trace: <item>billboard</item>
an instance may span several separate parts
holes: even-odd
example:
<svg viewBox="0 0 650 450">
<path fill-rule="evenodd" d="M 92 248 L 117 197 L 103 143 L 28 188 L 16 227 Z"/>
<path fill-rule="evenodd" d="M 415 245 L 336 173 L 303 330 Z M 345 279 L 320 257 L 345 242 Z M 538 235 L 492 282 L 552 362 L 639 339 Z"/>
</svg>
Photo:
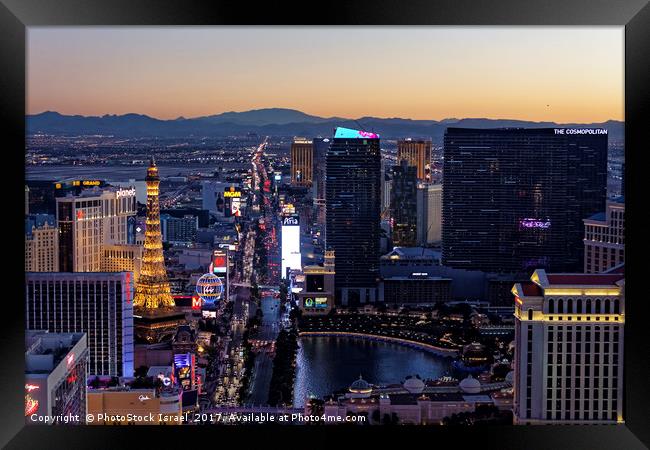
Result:
<svg viewBox="0 0 650 450">
<path fill-rule="evenodd" d="M 204 310 L 206 309 L 202 310 L 202 317 L 205 319 L 212 319 L 216 318 L 216 310 Z"/>
<path fill-rule="evenodd" d="M 281 268 L 282 272 L 282 278 L 286 278 L 287 268 L 296 269 L 301 269 L 300 236 L 299 218 L 297 214 L 285 214 L 282 218 L 281 238 L 282 242 L 282 264 Z"/>
<path fill-rule="evenodd" d="M 214 250 L 213 253 L 211 267 L 212 265 L 212 273 L 219 275 L 225 275 L 228 270 L 228 259 L 227 252 L 222 249 L 218 250 Z"/>
<path fill-rule="evenodd" d="M 183 389 L 187 390 L 192 387 L 194 376 L 194 355 L 190 353 L 174 354 L 174 367 L 175 377 Z"/>
<path fill-rule="evenodd" d="M 231 200 L 230 215 L 236 217 L 241 217 L 241 199 L 239 198 L 232 198 Z"/>
<path fill-rule="evenodd" d="M 303 307 L 307 309 L 317 309 L 319 310 L 326 309 L 328 305 L 327 302 L 327 297 L 320 297 L 308 296 L 303 298 Z"/>
<path fill-rule="evenodd" d="M 138 228 L 137 223 L 137 217 L 134 215 L 130 216 L 127 216 L 127 244 L 136 244 L 137 229 Z"/>
<path fill-rule="evenodd" d="M 240 217 L 241 215 L 241 202 L 242 192 L 238 190 L 233 186 L 224 189 L 224 215 L 227 217 L 233 217 L 231 216 Z"/>
<path fill-rule="evenodd" d="M 212 260 L 210 265 L 209 272 L 220 278 L 222 285 L 222 300 L 229 301 L 229 290 L 228 286 L 229 280 L 229 264 L 228 249 L 220 248 L 213 251 Z"/>
</svg>

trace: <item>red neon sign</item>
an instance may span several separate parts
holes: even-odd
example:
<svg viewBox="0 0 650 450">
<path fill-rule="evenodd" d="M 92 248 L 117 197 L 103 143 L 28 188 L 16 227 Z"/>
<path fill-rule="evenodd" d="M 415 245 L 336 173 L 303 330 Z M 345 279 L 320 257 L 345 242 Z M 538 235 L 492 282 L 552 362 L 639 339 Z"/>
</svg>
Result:
<svg viewBox="0 0 650 450">
<path fill-rule="evenodd" d="M 200 297 L 197 295 L 193 295 L 192 298 L 192 304 L 191 308 L 197 310 L 195 309 L 200 309 L 202 305 L 202 301 Z"/>
</svg>

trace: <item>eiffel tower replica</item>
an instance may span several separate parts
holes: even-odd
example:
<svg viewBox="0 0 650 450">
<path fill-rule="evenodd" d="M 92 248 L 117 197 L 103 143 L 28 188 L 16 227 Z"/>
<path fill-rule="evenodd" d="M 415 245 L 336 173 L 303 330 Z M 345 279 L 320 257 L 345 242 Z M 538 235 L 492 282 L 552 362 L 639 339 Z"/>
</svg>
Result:
<svg viewBox="0 0 650 450">
<path fill-rule="evenodd" d="M 148 342 L 158 342 L 163 335 L 175 332 L 176 327 L 184 323 L 184 316 L 182 312 L 176 311 L 174 299 L 171 294 L 164 261 L 160 220 L 159 191 L 160 180 L 157 166 L 152 156 L 150 165 L 147 170 L 147 175 L 145 179 L 147 188 L 147 212 L 144 247 L 140 276 L 136 285 L 133 303 L 136 320 L 135 322 L 136 336 Z"/>
</svg>

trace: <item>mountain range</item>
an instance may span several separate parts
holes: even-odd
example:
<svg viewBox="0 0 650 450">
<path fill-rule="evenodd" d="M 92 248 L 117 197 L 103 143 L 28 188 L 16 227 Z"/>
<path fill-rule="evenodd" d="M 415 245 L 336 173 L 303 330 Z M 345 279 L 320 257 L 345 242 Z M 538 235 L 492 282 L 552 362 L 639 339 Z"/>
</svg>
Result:
<svg viewBox="0 0 650 450">
<path fill-rule="evenodd" d="M 386 139 L 406 137 L 430 138 L 436 143 L 442 143 L 446 127 L 489 128 L 517 127 L 522 128 L 565 127 L 585 128 L 590 127 L 607 128 L 610 140 L 622 140 L 624 136 L 624 122 L 611 120 L 599 123 L 573 123 L 537 122 L 518 120 L 478 118 L 446 119 L 440 121 L 393 118 L 364 117 L 356 119 L 337 117 L 319 117 L 296 110 L 283 108 L 267 108 L 240 112 L 226 112 L 214 115 L 191 118 L 180 117 L 176 119 L 164 120 L 140 114 L 109 115 L 99 116 L 66 115 L 50 111 L 26 116 L 26 134 L 77 135 L 112 135 L 122 137 L 212 137 L 256 133 L 260 135 L 283 136 L 331 136 L 334 128 L 338 126 L 373 131 Z"/>
</svg>

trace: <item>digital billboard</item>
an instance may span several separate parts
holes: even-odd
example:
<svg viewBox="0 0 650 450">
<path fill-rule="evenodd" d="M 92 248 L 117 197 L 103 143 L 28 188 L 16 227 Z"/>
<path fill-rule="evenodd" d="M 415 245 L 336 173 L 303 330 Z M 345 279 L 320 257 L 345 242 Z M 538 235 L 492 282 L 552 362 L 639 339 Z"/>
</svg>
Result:
<svg viewBox="0 0 650 450">
<path fill-rule="evenodd" d="M 216 310 L 208 310 L 204 309 L 203 311 L 202 309 L 202 317 L 205 319 L 212 319 L 216 318 Z"/>
<path fill-rule="evenodd" d="M 191 388 L 194 375 L 194 355 L 190 353 L 174 354 L 174 367 L 175 377 L 183 389 L 186 390 Z"/>
<path fill-rule="evenodd" d="M 233 186 L 224 189 L 224 215 L 227 217 L 233 217 L 231 216 L 240 217 L 241 215 L 241 202 L 242 192 L 238 190 Z"/>
<path fill-rule="evenodd" d="M 309 309 L 326 309 L 328 305 L 327 297 L 320 297 L 308 296 L 303 298 L 303 307 Z"/>
<path fill-rule="evenodd" d="M 287 268 L 296 269 L 301 269 L 300 236 L 299 218 L 297 214 L 285 214 L 282 218 L 281 238 L 282 240 L 282 264 L 281 268 L 282 272 L 282 278 L 286 278 Z"/>
<path fill-rule="evenodd" d="M 227 261 L 227 252 L 224 250 L 214 250 L 212 258 L 212 272 L 215 274 L 226 274 L 228 266 Z"/>
<path fill-rule="evenodd" d="M 133 216 L 127 216 L 127 244 L 136 244 L 137 228 L 138 228 L 137 223 L 137 218 L 134 214 Z"/>
<path fill-rule="evenodd" d="M 239 198 L 232 198 L 231 200 L 230 211 L 230 215 L 236 217 L 241 217 L 241 199 Z"/>
<path fill-rule="evenodd" d="M 209 269 L 210 273 L 216 275 L 221 280 L 222 288 L 221 286 L 222 298 L 223 300 L 228 301 L 229 297 L 228 293 L 229 273 L 228 262 L 229 264 L 228 249 L 220 248 L 213 251 L 212 260 Z"/>
</svg>

